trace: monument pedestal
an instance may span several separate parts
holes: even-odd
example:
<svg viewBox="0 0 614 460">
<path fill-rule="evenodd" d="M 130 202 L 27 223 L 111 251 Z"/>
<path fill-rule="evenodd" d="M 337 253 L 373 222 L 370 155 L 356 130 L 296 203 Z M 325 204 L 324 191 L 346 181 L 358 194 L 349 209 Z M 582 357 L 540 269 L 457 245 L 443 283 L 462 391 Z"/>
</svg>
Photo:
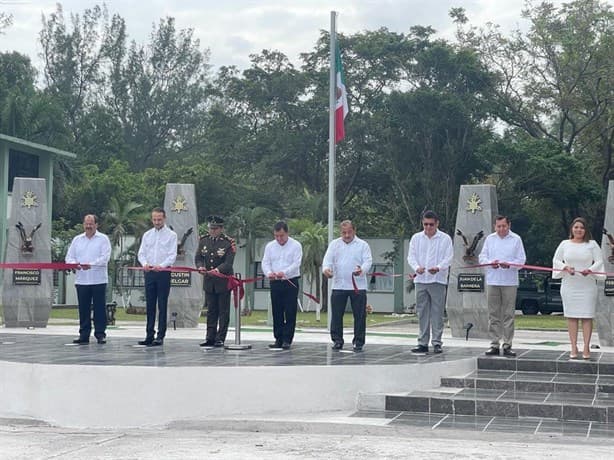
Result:
<svg viewBox="0 0 614 460">
<path fill-rule="evenodd" d="M 17 177 L 14 181 L 11 203 L 11 212 L 8 224 L 6 263 L 31 263 L 51 261 L 51 233 L 48 210 L 45 179 L 37 178 L 23 178 Z M 5 327 L 46 327 L 49 319 L 52 304 L 53 282 L 53 274 L 51 270 L 32 269 L 24 270 L 5 269 L 3 273 L 3 290 L 2 299 Z"/>
<path fill-rule="evenodd" d="M 194 259 L 199 240 L 198 221 L 194 184 L 178 184 L 168 183 L 166 187 L 164 206 L 167 217 L 167 224 L 177 233 L 178 241 L 178 253 L 175 265 L 195 268 Z M 170 327 L 187 328 L 197 328 L 204 297 L 202 285 L 202 275 L 195 272 L 172 272 L 171 277 L 171 289 L 168 305 L 168 319 Z"/>
<path fill-rule="evenodd" d="M 600 346 L 614 346 L 614 277 L 609 277 L 604 281 L 598 281 L 599 290 L 598 301 L 596 312 L 595 324 L 598 334 Z M 601 243 L 605 271 L 609 273 L 614 272 L 614 181 L 609 181 L 603 232 Z M 594 240 L 599 240 L 596 236 Z"/>
<path fill-rule="evenodd" d="M 466 267 L 478 264 L 478 258 L 483 245 L 484 238 L 492 231 L 494 219 L 498 212 L 498 208 L 495 185 L 463 185 L 460 187 L 456 225 L 453 238 L 454 248 L 454 256 L 450 272 L 446 304 L 446 308 L 453 337 L 466 337 L 467 328 L 470 324 L 469 337 L 478 338 L 488 338 L 488 304 L 486 295 L 485 276 L 483 269 Z"/>
</svg>

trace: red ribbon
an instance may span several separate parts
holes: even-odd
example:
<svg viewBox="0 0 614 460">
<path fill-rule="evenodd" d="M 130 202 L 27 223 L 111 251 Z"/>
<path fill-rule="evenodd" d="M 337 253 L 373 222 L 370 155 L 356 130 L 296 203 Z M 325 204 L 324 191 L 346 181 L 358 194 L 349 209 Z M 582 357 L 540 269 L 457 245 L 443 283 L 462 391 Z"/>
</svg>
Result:
<svg viewBox="0 0 614 460">
<path fill-rule="evenodd" d="M 318 304 L 320 304 L 320 300 L 318 298 L 311 294 L 304 291 L 301 293 L 306 296 L 313 301 Z M 287 281 L 290 285 L 298 289 L 298 285 L 297 287 L 290 279 L 284 278 L 283 280 Z"/>
<path fill-rule="evenodd" d="M 504 262 L 501 262 L 497 264 L 490 263 L 474 265 L 462 267 L 459 269 L 467 269 L 487 267 L 504 264 L 514 267 L 538 271 L 553 272 L 564 272 L 568 270 L 562 269 L 557 269 L 549 267 L 539 266 L 534 265 L 520 264 Z M 591 271 L 589 274 L 603 275 L 608 276 L 614 276 L 614 272 L 599 272 Z"/>
<path fill-rule="evenodd" d="M 245 291 L 244 284 L 254 282 L 264 278 L 239 279 L 232 275 L 228 275 L 212 270 L 205 272 L 205 274 L 227 279 L 227 288 L 233 292 L 234 307 L 238 309 L 240 300 L 244 298 Z M 162 267 L 152 271 L 161 271 L 184 272 L 201 272 L 198 268 L 183 266 L 174 266 L 170 267 Z M 133 270 L 146 270 L 142 267 L 138 267 L 134 266 L 126 268 Z"/>
<path fill-rule="evenodd" d="M 238 308 L 240 300 L 244 298 L 245 293 L 244 284 L 252 283 L 261 280 L 265 277 L 260 277 L 243 279 L 239 279 L 232 275 L 227 275 L 213 270 L 211 271 L 207 271 L 206 274 L 215 276 L 227 279 L 227 288 L 233 292 L 233 296 L 235 308 Z M 197 271 L 199 269 L 191 269 Z"/>
<path fill-rule="evenodd" d="M 63 270 L 70 270 L 77 269 L 82 266 L 86 266 L 86 264 L 74 264 L 55 262 L 43 262 L 21 263 L 0 263 L 0 268 L 5 269 L 40 269 Z"/>
</svg>

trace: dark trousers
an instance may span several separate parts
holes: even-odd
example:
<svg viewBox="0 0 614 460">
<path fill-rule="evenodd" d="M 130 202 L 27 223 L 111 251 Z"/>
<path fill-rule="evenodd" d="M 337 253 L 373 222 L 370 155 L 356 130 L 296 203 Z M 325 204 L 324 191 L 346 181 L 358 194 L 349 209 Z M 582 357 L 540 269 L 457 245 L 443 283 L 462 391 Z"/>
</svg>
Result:
<svg viewBox="0 0 614 460">
<path fill-rule="evenodd" d="M 343 335 L 343 318 L 348 297 L 350 299 L 354 321 L 354 337 L 352 343 L 356 346 L 363 346 L 365 342 L 366 328 L 366 301 L 367 299 L 366 290 L 360 290 L 356 292 L 353 290 L 333 290 L 331 297 L 331 309 L 332 313 L 331 320 L 331 339 L 336 343 L 344 344 Z"/>
<path fill-rule="evenodd" d="M 298 288 L 300 276 L 289 280 L 275 280 L 270 282 L 270 292 L 272 308 L 273 322 L 273 333 L 276 342 L 292 344 L 296 324 Z"/>
<path fill-rule="evenodd" d="M 156 304 L 158 312 L 158 339 L 164 339 L 167 327 L 167 311 L 168 299 L 170 291 L 170 285 L 171 273 L 168 271 L 147 271 L 145 274 L 145 286 L 146 308 L 147 321 L 146 328 L 146 339 L 153 339 L 155 334 Z"/>
<path fill-rule="evenodd" d="M 76 285 L 77 295 L 79 307 L 79 316 L 80 324 L 79 335 L 81 339 L 89 339 L 92 327 L 91 322 L 91 312 L 93 304 L 94 320 L 94 334 L 96 338 L 102 338 L 106 337 L 106 327 L 107 323 L 106 312 L 106 288 L 107 284 L 83 285 Z"/>
<path fill-rule="evenodd" d="M 205 291 L 205 299 L 207 310 L 207 322 L 206 341 L 219 341 L 224 342 L 226 338 L 229 323 L 230 307 L 230 301 L 231 291 L 217 293 Z"/>
</svg>

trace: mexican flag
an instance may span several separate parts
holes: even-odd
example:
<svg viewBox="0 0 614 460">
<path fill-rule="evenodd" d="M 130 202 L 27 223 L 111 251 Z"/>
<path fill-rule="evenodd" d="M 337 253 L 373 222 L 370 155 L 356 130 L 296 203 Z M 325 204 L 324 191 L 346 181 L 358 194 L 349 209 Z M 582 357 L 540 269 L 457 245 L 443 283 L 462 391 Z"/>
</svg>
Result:
<svg viewBox="0 0 614 460">
<path fill-rule="evenodd" d="M 335 144 L 344 139 L 345 135 L 344 120 L 349 111 L 347 99 L 347 94 L 345 84 L 339 47 L 337 44 L 335 52 L 335 62 L 336 84 L 336 95 L 335 118 Z"/>
</svg>

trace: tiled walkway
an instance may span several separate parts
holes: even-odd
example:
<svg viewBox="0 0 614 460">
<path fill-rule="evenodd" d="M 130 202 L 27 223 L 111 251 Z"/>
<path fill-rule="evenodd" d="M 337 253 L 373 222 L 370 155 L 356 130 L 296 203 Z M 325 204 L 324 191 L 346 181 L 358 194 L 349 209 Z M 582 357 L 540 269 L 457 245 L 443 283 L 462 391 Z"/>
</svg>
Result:
<svg viewBox="0 0 614 460">
<path fill-rule="evenodd" d="M 162 347 L 146 347 L 137 345 L 138 339 L 122 337 L 111 337 L 106 345 L 98 345 L 95 340 L 86 345 L 72 345 L 72 337 L 63 335 L 31 334 L 14 334 L 3 332 L 0 335 L 0 360 L 12 362 L 71 365 L 153 366 L 157 367 L 198 366 L 314 366 L 396 365 L 414 363 L 440 362 L 478 356 L 483 352 L 483 348 L 471 348 L 467 347 L 447 348 L 443 354 L 416 356 L 410 352 L 410 346 L 396 345 L 372 344 L 366 346 L 363 352 L 355 353 L 351 351 L 351 343 L 343 351 L 333 351 L 328 343 L 294 343 L 291 350 L 269 350 L 268 342 L 258 341 L 250 342 L 252 350 L 235 351 L 219 348 L 207 350 L 199 347 L 199 340 L 187 339 L 167 339 Z"/>
</svg>

